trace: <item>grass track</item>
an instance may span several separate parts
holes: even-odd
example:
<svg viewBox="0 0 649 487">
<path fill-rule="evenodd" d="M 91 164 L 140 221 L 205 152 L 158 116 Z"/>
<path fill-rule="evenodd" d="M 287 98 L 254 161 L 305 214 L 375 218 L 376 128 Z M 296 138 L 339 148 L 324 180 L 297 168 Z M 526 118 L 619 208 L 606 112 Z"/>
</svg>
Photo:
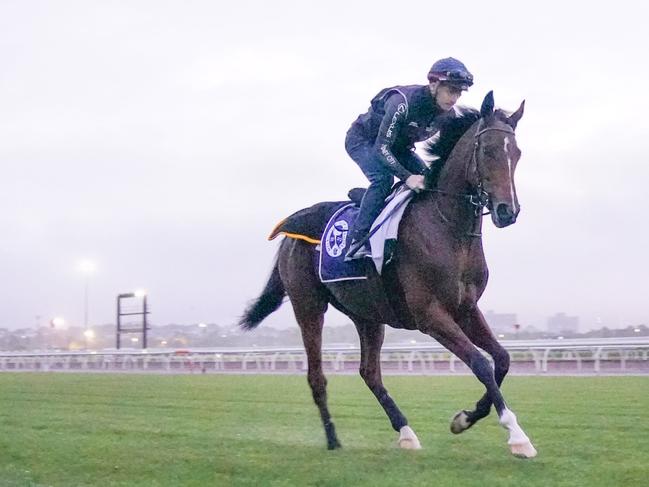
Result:
<svg viewBox="0 0 649 487">
<path fill-rule="evenodd" d="M 419 436 L 424 449 L 418 452 L 402 451 L 395 447 L 396 434 L 376 401 L 358 377 L 332 376 L 329 385 L 330 408 L 344 449 L 332 452 L 326 451 L 323 431 L 304 376 L 194 376 L 4 373 L 0 375 L 0 487 L 8 486 L 297 486 L 509 486 L 649 486 L 649 377 L 510 377 L 506 382 L 503 393 L 539 452 L 537 459 L 522 461 L 508 454 L 505 431 L 498 426 L 494 414 L 461 436 L 453 436 L 448 430 L 448 420 L 457 409 L 470 407 L 482 393 L 482 388 L 473 377 L 386 377 L 386 385 Z"/>
</svg>

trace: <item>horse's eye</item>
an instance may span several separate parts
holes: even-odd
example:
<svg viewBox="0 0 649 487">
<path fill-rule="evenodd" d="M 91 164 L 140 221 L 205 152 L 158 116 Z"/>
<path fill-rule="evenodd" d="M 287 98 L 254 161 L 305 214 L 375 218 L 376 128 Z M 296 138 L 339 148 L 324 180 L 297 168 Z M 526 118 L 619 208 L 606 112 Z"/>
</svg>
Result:
<svg viewBox="0 0 649 487">
<path fill-rule="evenodd" d="M 485 155 L 492 158 L 496 157 L 496 150 L 492 147 L 485 147 L 484 152 Z"/>
</svg>

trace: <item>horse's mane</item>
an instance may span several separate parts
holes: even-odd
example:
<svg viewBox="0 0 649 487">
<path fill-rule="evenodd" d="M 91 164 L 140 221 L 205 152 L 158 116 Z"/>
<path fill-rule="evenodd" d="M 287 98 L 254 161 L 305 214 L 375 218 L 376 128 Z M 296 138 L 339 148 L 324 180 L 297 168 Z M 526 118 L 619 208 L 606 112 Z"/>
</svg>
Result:
<svg viewBox="0 0 649 487">
<path fill-rule="evenodd" d="M 457 107 L 457 116 L 446 120 L 442 124 L 439 132 L 436 136 L 425 142 L 423 147 L 424 153 L 432 159 L 437 159 L 436 164 L 441 165 L 446 161 L 456 144 L 468 129 L 472 125 L 480 118 L 480 111 L 469 107 Z"/>
<path fill-rule="evenodd" d="M 425 142 L 423 147 L 424 153 L 432 159 L 439 159 L 439 162 L 444 163 L 449 156 L 456 144 L 468 129 L 472 125 L 481 117 L 480 112 L 474 108 L 462 106 L 456 108 L 457 117 L 446 119 L 441 125 L 440 130 L 437 135 Z M 496 109 L 493 114 L 494 118 L 506 123 L 510 113 L 501 109 Z"/>
<path fill-rule="evenodd" d="M 465 133 L 481 116 L 480 111 L 470 107 L 462 106 L 456 108 L 456 117 L 447 119 L 442 123 L 438 134 L 424 143 L 423 150 L 432 164 L 430 173 L 427 178 L 429 187 L 436 185 L 436 181 L 443 166 L 457 143 Z M 506 122 L 510 114 L 500 109 L 495 109 L 493 116 L 500 121 Z"/>
</svg>

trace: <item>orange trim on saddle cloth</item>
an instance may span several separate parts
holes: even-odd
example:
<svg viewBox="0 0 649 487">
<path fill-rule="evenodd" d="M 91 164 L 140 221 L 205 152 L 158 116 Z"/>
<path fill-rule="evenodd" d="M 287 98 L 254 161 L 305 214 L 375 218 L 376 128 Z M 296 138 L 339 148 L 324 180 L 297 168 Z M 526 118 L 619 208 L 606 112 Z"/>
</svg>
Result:
<svg viewBox="0 0 649 487">
<path fill-rule="evenodd" d="M 287 237 L 305 241 L 312 244 L 319 244 L 321 240 L 314 239 L 305 235 L 293 233 L 286 232 L 279 229 L 286 220 L 286 218 L 277 224 L 273 229 L 270 234 L 267 238 L 269 241 L 275 239 L 278 235 L 283 234 Z"/>
<path fill-rule="evenodd" d="M 287 237 L 299 240 L 302 240 L 312 244 L 320 244 L 320 240 L 317 240 L 307 236 L 299 234 L 284 232 L 280 232 L 277 234 L 283 234 Z"/>
<path fill-rule="evenodd" d="M 281 232 L 280 228 L 284 223 L 287 219 L 283 219 L 275 225 L 269 236 L 268 235 L 267 240 L 272 240 L 278 236 Z"/>
</svg>

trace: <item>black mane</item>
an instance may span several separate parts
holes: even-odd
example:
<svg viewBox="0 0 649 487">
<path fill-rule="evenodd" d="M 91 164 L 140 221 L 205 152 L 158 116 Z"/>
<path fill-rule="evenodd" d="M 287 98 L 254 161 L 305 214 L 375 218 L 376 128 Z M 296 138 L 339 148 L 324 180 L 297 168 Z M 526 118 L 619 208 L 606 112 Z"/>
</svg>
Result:
<svg viewBox="0 0 649 487">
<path fill-rule="evenodd" d="M 439 166 L 443 165 L 449 156 L 457 142 L 468 129 L 472 125 L 480 118 L 480 112 L 475 109 L 467 107 L 459 107 L 459 112 L 458 116 L 454 118 L 450 118 L 441 125 L 439 134 L 425 143 L 423 149 L 425 154 L 436 160 L 434 165 Z"/>
</svg>

